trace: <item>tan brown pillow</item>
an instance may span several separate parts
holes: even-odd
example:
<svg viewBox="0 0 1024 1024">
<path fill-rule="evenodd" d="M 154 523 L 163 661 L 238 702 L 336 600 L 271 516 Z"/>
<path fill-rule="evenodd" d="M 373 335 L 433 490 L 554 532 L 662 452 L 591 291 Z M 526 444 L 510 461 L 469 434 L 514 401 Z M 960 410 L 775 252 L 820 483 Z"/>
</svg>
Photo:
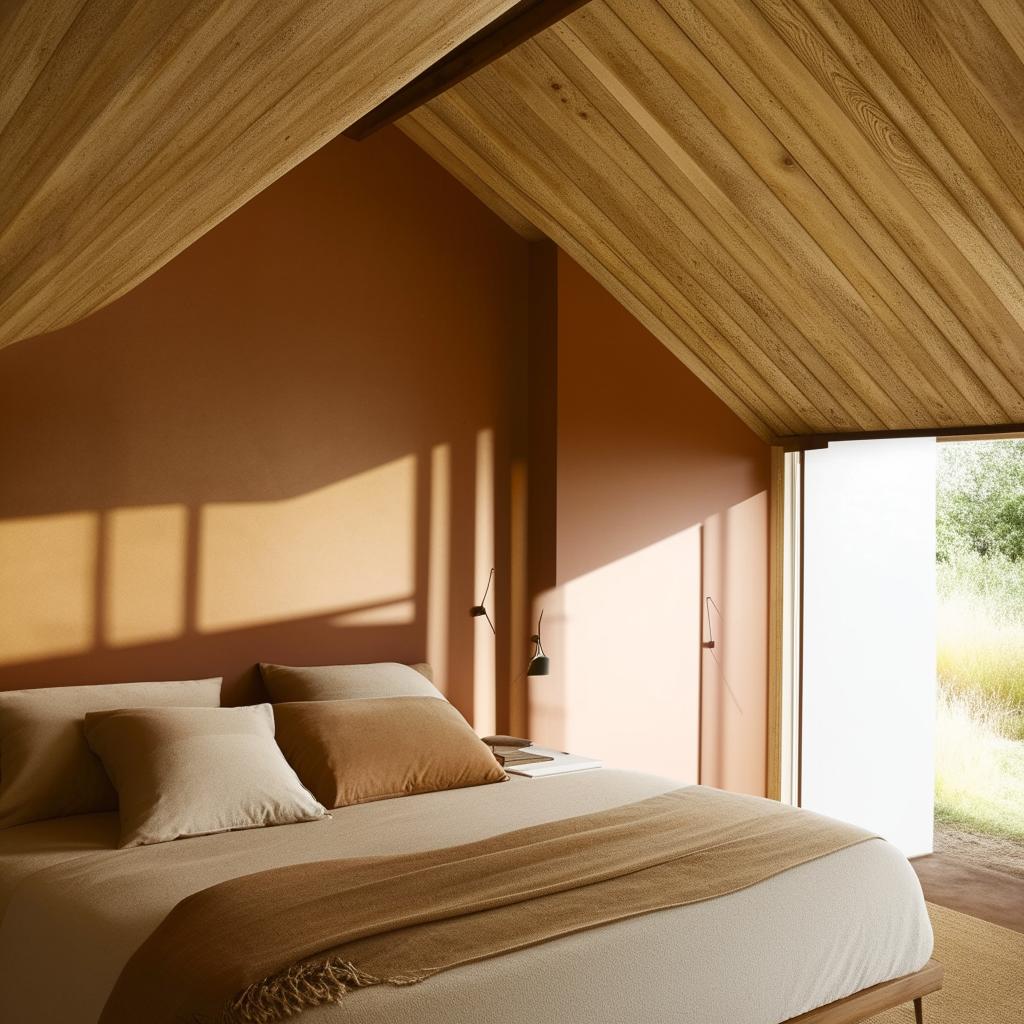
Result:
<svg viewBox="0 0 1024 1024">
<path fill-rule="evenodd" d="M 489 749 L 448 701 L 417 697 L 390 698 L 274 704 L 278 744 L 304 784 L 326 807 L 338 807 L 402 796 L 499 782 L 508 779 Z"/>
<path fill-rule="evenodd" d="M 270 704 L 233 708 L 168 708 L 107 711 L 85 715 L 85 734 L 90 745 L 102 761 L 119 795 L 122 848 L 232 830 L 307 821 L 323 817 L 326 811 L 302 785 L 274 742 L 274 719 Z"/>
<path fill-rule="evenodd" d="M 116 810 L 118 798 L 100 762 L 90 750 L 83 733 L 83 719 L 87 712 L 130 707 L 187 706 L 216 707 L 220 705 L 221 678 L 203 680 L 67 686 L 0 693 L 0 829 L 42 819 Z"/>
<path fill-rule="evenodd" d="M 425 664 L 411 666 L 398 663 L 374 663 L 372 664 L 301 667 L 261 664 L 260 671 L 268 693 L 273 703 L 304 701 L 346 700 L 420 696 L 445 699 L 432 683 L 430 666 Z"/>
</svg>

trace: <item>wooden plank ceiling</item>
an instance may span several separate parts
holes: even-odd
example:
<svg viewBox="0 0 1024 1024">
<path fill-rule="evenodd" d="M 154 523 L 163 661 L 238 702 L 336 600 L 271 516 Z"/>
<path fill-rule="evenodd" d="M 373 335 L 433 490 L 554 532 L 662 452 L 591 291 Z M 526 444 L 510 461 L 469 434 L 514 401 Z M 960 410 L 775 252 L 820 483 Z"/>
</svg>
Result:
<svg viewBox="0 0 1024 1024">
<path fill-rule="evenodd" d="M 544 232 L 592 272 L 762 437 L 1024 423 L 1024 5 L 1015 0 L 596 0 L 412 114 L 400 126 L 523 233 Z"/>
<path fill-rule="evenodd" d="M 513 0 L 122 0 L 8 0 L 0 5 L 0 346 L 78 320 L 131 288 L 220 220 L 513 5 Z"/>
</svg>

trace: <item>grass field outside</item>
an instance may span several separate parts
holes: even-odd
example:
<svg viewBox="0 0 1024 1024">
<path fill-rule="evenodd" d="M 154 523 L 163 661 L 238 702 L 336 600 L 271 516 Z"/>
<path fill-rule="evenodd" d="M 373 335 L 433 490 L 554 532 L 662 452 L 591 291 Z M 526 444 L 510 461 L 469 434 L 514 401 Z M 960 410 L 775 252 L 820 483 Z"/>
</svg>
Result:
<svg viewBox="0 0 1024 1024">
<path fill-rule="evenodd" d="M 936 744 L 936 821 L 971 832 L 1020 842 L 1024 861 L 1024 441 L 998 441 L 944 445 L 940 448 L 938 500 L 938 573 L 939 605 L 937 661 L 939 692 Z"/>
<path fill-rule="evenodd" d="M 987 698 L 940 691 L 936 749 L 936 820 L 968 831 L 1024 841 L 1024 741 L 1007 737 L 1006 712 L 995 711 Z"/>
<path fill-rule="evenodd" d="M 1024 564 L 997 557 L 982 558 L 973 553 L 965 553 L 952 562 L 942 563 L 938 566 L 939 600 L 937 669 L 942 688 L 945 692 L 979 698 L 970 705 L 977 710 L 987 708 L 986 713 L 1005 735 L 1024 741 Z"/>
</svg>

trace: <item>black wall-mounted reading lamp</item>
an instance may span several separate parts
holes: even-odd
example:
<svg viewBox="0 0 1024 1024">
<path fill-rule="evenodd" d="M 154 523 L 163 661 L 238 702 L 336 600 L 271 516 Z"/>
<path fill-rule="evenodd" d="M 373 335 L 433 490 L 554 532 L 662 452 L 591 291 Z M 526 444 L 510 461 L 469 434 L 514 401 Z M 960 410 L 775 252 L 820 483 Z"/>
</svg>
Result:
<svg viewBox="0 0 1024 1024">
<path fill-rule="evenodd" d="M 496 630 L 493 622 L 490 617 L 485 605 L 489 590 L 494 574 L 494 568 L 492 567 L 489 574 L 488 579 L 483 596 L 479 604 L 471 607 L 470 612 L 471 616 L 476 617 L 484 617 L 494 634 L 496 635 Z"/>
<path fill-rule="evenodd" d="M 541 625 L 544 613 L 542 609 L 538 621 L 537 632 L 531 636 L 531 642 L 536 646 L 527 670 L 527 676 L 544 676 L 549 674 L 550 668 L 550 660 L 544 651 L 541 638 Z"/>
<path fill-rule="evenodd" d="M 716 648 L 716 642 L 713 635 L 711 611 L 712 606 L 721 617 L 721 613 L 715 601 L 714 601 L 710 595 L 706 596 L 705 607 L 707 616 L 708 636 L 708 641 L 702 641 L 703 648 L 712 650 Z"/>
</svg>

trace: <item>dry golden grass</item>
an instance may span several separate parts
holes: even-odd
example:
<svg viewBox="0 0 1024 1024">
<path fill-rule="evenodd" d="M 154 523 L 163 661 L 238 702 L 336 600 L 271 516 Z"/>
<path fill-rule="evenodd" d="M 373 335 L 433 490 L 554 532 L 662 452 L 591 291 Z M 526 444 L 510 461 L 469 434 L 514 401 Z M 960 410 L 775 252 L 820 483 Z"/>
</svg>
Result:
<svg viewBox="0 0 1024 1024">
<path fill-rule="evenodd" d="M 961 693 L 940 689 L 936 739 L 936 816 L 938 820 L 987 834 L 1024 839 L 1024 742 L 1006 737 L 1017 717 L 1015 713 L 983 694 Z"/>
</svg>

